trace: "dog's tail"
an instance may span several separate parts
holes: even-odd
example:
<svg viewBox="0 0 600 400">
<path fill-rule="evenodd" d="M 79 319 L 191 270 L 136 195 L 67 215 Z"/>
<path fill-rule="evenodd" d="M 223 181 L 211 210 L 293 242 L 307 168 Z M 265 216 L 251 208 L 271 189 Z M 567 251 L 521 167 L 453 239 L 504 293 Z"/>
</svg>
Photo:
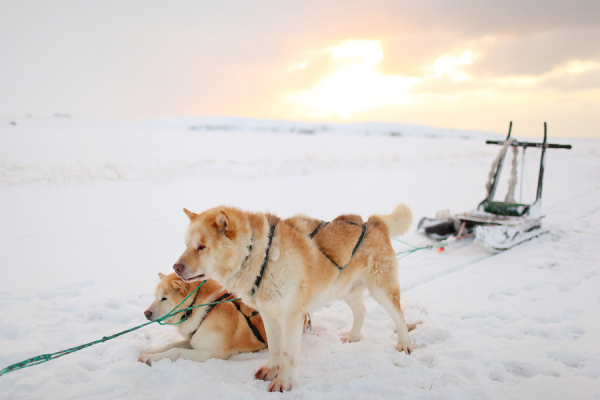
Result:
<svg viewBox="0 0 600 400">
<path fill-rule="evenodd" d="M 392 237 L 400 236 L 401 235 L 408 231 L 412 223 L 412 213 L 410 209 L 407 205 L 403 204 L 398 204 L 395 208 L 392 214 L 386 215 L 373 215 L 382 221 L 387 227 L 389 232 L 389 236 Z"/>
</svg>

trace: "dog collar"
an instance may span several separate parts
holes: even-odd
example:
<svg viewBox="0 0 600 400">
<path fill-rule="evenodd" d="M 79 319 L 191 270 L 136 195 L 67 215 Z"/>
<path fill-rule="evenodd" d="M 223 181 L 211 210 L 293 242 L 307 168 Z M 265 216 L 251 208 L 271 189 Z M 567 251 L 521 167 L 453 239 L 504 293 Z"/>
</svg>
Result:
<svg viewBox="0 0 600 400">
<path fill-rule="evenodd" d="M 276 225 L 270 227 L 270 231 L 268 236 L 269 240 L 268 247 L 267 246 L 265 257 L 262 264 L 260 274 L 256 278 L 254 285 L 250 293 L 253 297 L 256 292 L 260 288 L 268 262 L 269 254 Z"/>
</svg>

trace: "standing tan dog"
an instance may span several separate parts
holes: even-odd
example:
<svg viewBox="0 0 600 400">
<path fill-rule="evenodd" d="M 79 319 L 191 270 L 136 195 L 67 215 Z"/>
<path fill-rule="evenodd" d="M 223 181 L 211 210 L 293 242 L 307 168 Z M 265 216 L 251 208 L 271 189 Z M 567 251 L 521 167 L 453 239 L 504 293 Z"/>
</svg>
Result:
<svg viewBox="0 0 600 400">
<path fill-rule="evenodd" d="M 320 307 L 334 299 L 343 298 L 351 308 L 354 318 L 353 326 L 343 340 L 350 342 L 359 340 L 366 310 L 363 301 L 364 288 L 368 289 L 371 294 L 388 312 L 396 324 L 398 335 L 397 350 L 411 353 L 411 345 L 400 303 L 400 289 L 398 281 L 398 262 L 389 238 L 400 235 L 408 230 L 412 222 L 412 213 L 405 204 L 397 205 L 392 215 L 372 215 L 364 225 L 359 216 L 352 215 L 340 216 L 330 223 L 299 215 L 283 221 L 271 214 L 246 212 L 235 208 L 221 206 L 196 214 L 184 209 L 191 222 L 185 236 L 186 249 L 174 266 L 175 271 L 186 282 L 214 278 L 261 313 L 269 342 L 269 362 L 257 371 L 255 378 L 271 381 L 268 391 L 281 391 L 291 389 L 300 350 L 304 314 Z"/>
<path fill-rule="evenodd" d="M 261 317 L 257 312 L 239 301 L 232 301 L 213 306 L 200 307 L 177 314 L 164 321 L 170 323 L 179 323 L 176 327 L 185 340 L 168 344 L 160 348 L 148 351 L 142 354 L 138 361 L 150 364 L 165 358 L 176 360 L 180 358 L 196 361 L 205 361 L 210 358 L 226 359 L 241 352 L 252 352 L 266 348 L 266 334 Z M 147 319 L 153 321 L 163 317 L 184 300 L 186 296 L 199 286 L 201 282 L 185 283 L 174 273 L 167 275 L 159 273 L 160 281 L 156 288 L 154 301 L 144 313 Z M 232 297 L 217 281 L 211 280 L 201 286 L 179 309 L 183 309 L 196 305 L 206 304 Z"/>
</svg>

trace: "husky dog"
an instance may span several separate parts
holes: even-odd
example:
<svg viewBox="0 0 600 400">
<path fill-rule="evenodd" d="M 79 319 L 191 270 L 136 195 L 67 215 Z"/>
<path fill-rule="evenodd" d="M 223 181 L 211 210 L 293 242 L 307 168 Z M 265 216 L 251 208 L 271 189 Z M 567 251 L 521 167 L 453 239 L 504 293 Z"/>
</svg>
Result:
<svg viewBox="0 0 600 400">
<path fill-rule="evenodd" d="M 267 347 L 267 337 L 261 317 L 258 312 L 239 301 L 231 301 L 216 305 L 196 308 L 173 316 L 164 321 L 171 323 L 182 322 L 176 326 L 179 332 L 185 339 L 144 353 L 139 357 L 140 362 L 150 363 L 166 358 L 173 360 L 180 358 L 197 361 L 204 361 L 210 358 L 226 359 L 239 353 L 258 351 Z M 160 280 L 155 292 L 155 300 L 144 313 L 147 319 L 153 321 L 163 317 L 201 284 L 201 281 L 190 283 L 184 282 L 174 273 L 167 275 L 159 273 Z M 203 284 L 180 308 L 184 309 L 191 306 L 205 304 L 234 297 L 215 281 L 211 280 Z"/>
<path fill-rule="evenodd" d="M 291 389 L 300 349 L 304 315 L 334 299 L 343 298 L 352 310 L 354 321 L 351 331 L 342 338 L 346 343 L 359 340 L 366 310 L 363 301 L 364 290 L 368 289 L 373 298 L 388 311 L 396 325 L 398 336 L 397 350 L 411 353 L 411 345 L 400 302 L 400 288 L 398 280 L 398 262 L 389 238 L 405 233 L 412 224 L 412 213 L 406 205 L 400 203 L 390 215 L 371 215 L 366 223 L 357 215 L 343 215 L 328 223 L 302 215 L 283 220 L 271 214 L 248 212 L 232 207 L 220 206 L 198 214 L 183 209 L 191 221 L 185 236 L 186 249 L 174 265 L 174 269 L 183 282 L 190 282 L 212 278 L 261 313 L 269 342 L 269 361 L 255 373 L 255 378 L 270 381 L 268 391 L 281 391 Z"/>
</svg>

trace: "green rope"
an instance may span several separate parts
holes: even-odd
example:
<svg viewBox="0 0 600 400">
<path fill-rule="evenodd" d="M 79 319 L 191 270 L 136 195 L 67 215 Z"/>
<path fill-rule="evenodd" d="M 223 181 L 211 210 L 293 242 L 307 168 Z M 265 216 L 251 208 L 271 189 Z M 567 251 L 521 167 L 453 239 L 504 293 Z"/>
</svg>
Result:
<svg viewBox="0 0 600 400">
<path fill-rule="evenodd" d="M 430 249 L 432 248 L 428 246 L 426 247 L 415 248 L 413 249 L 396 253 L 396 255 L 398 258 L 398 260 L 402 259 L 410 255 L 419 250 Z"/>
<path fill-rule="evenodd" d="M 161 325 L 178 325 L 186 320 L 183 320 L 176 323 L 162 322 L 171 317 L 195 308 L 218 304 L 238 300 L 239 298 L 204 304 L 177 310 L 183 303 L 203 285 L 207 282 L 204 281 L 181 302 L 177 306 L 164 316 L 154 321 L 151 321 L 124 331 L 109 336 L 105 336 L 101 339 L 78 346 L 68 349 L 53 353 L 40 355 L 9 366 L 0 371 L 0 376 L 8 373 L 14 371 L 47 362 L 52 360 L 72 353 L 81 350 L 99 343 L 102 343 L 146 326 L 155 322 Z"/>
<path fill-rule="evenodd" d="M 400 240 L 396 238 L 391 238 L 394 240 L 403 244 L 407 245 L 411 247 L 415 248 L 417 247 L 411 244 Z"/>
<path fill-rule="evenodd" d="M 435 247 L 434 245 L 429 245 L 421 247 L 418 247 L 406 242 L 400 240 L 395 238 L 391 238 L 397 241 L 408 246 L 412 247 L 412 249 L 407 250 L 396 253 L 396 255 L 398 259 L 399 260 L 412 254 L 417 251 L 422 250 L 431 249 Z"/>
<path fill-rule="evenodd" d="M 397 259 L 399 260 L 412 254 L 417 251 L 421 250 L 432 249 L 442 249 L 446 247 L 460 239 L 452 236 L 447 238 L 434 244 L 421 247 L 418 247 L 406 242 L 400 240 L 392 237 L 392 239 L 401 243 L 408 246 L 412 247 L 412 249 L 407 250 L 396 253 L 396 256 L 402 256 Z"/>
</svg>

